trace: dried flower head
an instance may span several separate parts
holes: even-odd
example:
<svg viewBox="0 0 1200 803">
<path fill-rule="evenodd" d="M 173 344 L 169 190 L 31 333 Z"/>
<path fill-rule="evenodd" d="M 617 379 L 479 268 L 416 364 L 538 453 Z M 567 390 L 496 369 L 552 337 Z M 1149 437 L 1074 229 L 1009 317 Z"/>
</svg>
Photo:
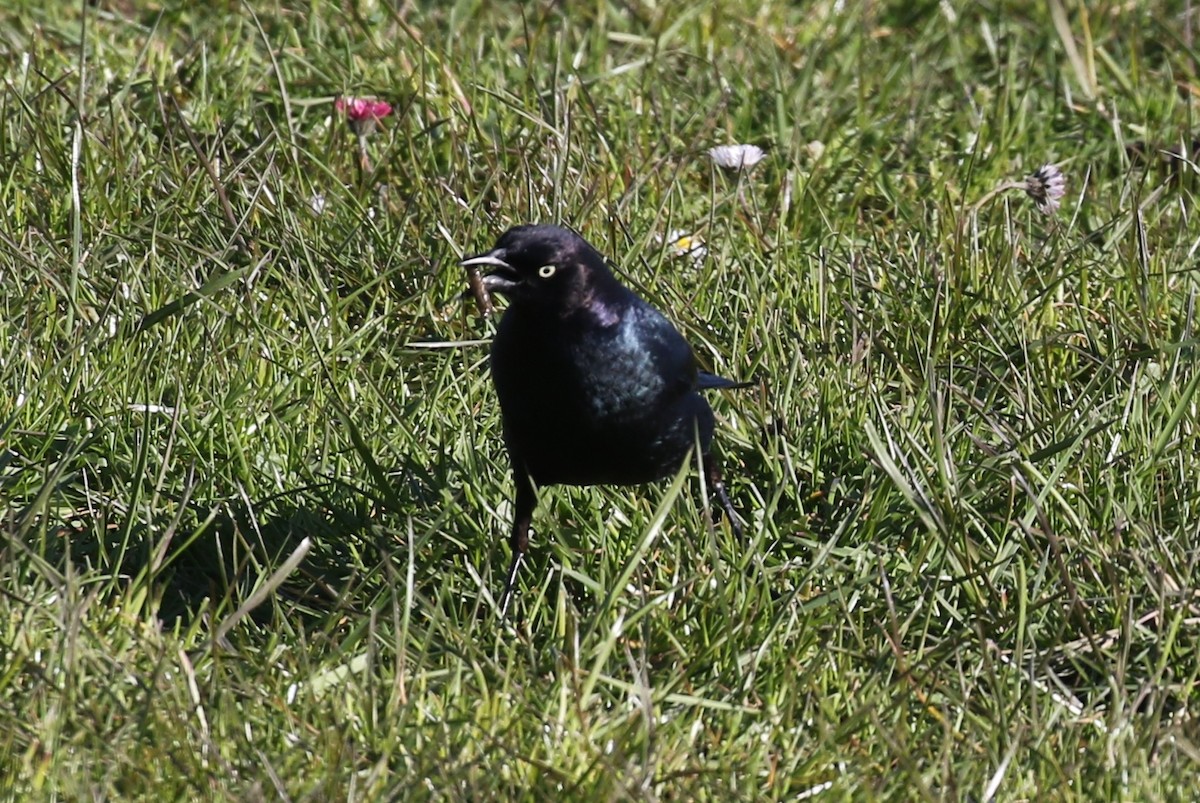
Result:
<svg viewBox="0 0 1200 803">
<path fill-rule="evenodd" d="M 696 264 L 702 262 L 708 251 L 701 236 L 680 230 L 672 230 L 665 239 L 665 243 L 669 251 L 670 256 L 674 258 L 689 257 Z"/>
<path fill-rule="evenodd" d="M 722 169 L 734 172 L 750 169 L 765 158 L 765 152 L 758 146 L 747 144 L 720 145 L 709 149 L 708 154 L 715 164 Z"/>
<path fill-rule="evenodd" d="M 1027 177 L 1023 187 L 1026 193 L 1035 203 L 1039 210 L 1048 215 L 1054 213 L 1059 207 L 1066 190 L 1065 178 L 1057 166 L 1049 163 L 1038 168 L 1034 173 Z"/>
<path fill-rule="evenodd" d="M 393 107 L 385 101 L 376 99 L 347 97 L 338 97 L 335 101 L 335 108 L 337 112 L 344 113 L 351 128 L 356 135 L 364 137 L 372 133 L 378 120 L 391 114 Z"/>
</svg>

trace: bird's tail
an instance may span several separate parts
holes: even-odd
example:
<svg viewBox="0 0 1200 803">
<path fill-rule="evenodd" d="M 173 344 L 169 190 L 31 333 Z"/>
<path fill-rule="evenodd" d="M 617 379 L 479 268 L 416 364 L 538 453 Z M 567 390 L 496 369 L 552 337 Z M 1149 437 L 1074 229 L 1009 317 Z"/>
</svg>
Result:
<svg viewBox="0 0 1200 803">
<path fill-rule="evenodd" d="M 698 379 L 697 388 L 701 390 L 714 389 L 737 389 L 751 387 L 758 383 L 752 381 L 748 382 L 739 382 L 706 372 L 700 371 L 698 374 Z"/>
</svg>

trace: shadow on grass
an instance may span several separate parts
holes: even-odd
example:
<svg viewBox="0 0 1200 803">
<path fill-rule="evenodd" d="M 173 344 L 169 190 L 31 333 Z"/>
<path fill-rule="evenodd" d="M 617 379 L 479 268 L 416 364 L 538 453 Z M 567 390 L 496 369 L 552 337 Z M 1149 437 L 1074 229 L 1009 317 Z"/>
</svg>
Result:
<svg viewBox="0 0 1200 803">
<path fill-rule="evenodd" d="M 395 522 L 426 517 L 446 502 L 422 467 L 404 467 L 387 473 L 397 488 L 389 504 L 341 481 L 331 481 L 258 500 L 178 501 L 170 522 L 131 522 L 112 506 L 96 505 L 93 485 L 91 504 L 81 503 L 81 488 L 63 483 L 0 520 L 0 563 L 12 577 L 42 578 L 60 587 L 73 577 L 83 578 L 96 593 L 145 605 L 166 628 L 189 627 L 197 617 L 216 622 L 241 607 L 308 538 L 312 546 L 302 561 L 249 616 L 266 628 L 285 618 L 313 624 L 337 612 L 355 615 L 368 608 L 380 576 L 391 577 L 381 566 L 407 547 L 394 531 Z"/>
</svg>

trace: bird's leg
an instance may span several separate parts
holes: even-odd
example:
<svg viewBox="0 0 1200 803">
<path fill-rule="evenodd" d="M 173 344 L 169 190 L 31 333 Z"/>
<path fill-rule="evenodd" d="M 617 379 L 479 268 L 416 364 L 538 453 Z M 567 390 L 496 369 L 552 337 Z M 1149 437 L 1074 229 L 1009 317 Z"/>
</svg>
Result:
<svg viewBox="0 0 1200 803">
<path fill-rule="evenodd" d="M 520 466 L 514 466 L 514 476 L 516 487 L 513 528 L 510 536 L 511 560 L 500 608 L 500 618 L 504 620 L 514 590 L 517 576 L 522 560 L 528 548 L 529 530 L 536 501 L 536 496 L 532 481 Z"/>
<path fill-rule="evenodd" d="M 741 522 L 726 491 L 719 464 L 711 452 L 704 455 L 703 462 L 706 483 L 715 494 L 729 520 L 732 530 L 736 536 L 741 537 L 743 533 Z"/>
</svg>

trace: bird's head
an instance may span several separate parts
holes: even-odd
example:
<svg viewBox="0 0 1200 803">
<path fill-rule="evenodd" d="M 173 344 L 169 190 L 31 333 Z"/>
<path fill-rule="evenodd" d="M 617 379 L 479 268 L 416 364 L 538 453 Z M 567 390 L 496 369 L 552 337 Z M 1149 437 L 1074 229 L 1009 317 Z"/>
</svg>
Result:
<svg viewBox="0 0 1200 803">
<path fill-rule="evenodd" d="M 601 255 L 579 235 L 558 226 L 538 224 L 517 226 L 504 233 L 490 251 L 464 260 L 459 264 L 465 267 L 479 267 L 487 269 L 482 281 L 489 292 L 504 295 L 516 302 L 551 306 L 564 310 L 579 305 L 586 305 L 597 290 L 614 280 Z"/>
</svg>

